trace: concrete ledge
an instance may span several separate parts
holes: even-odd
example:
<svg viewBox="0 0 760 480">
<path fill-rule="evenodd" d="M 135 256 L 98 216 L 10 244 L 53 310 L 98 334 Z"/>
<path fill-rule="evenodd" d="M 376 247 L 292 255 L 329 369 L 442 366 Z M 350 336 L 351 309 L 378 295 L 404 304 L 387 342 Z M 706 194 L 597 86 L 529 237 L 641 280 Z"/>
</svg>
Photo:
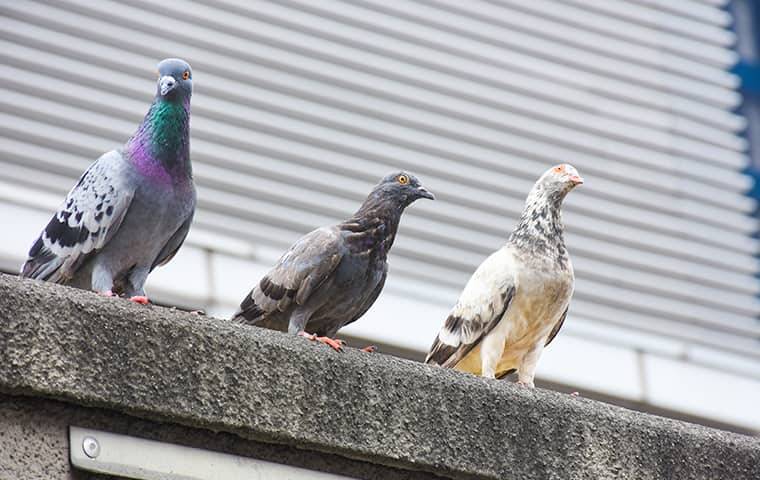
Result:
<svg viewBox="0 0 760 480">
<path fill-rule="evenodd" d="M 144 307 L 63 287 L 0 275 L 0 392 L 13 398 L 36 397 L 61 401 L 79 408 L 90 408 L 144 419 L 159 427 L 230 433 L 235 438 L 294 449 L 410 472 L 404 478 L 431 478 L 430 473 L 451 478 L 535 479 L 556 478 L 760 479 L 760 440 L 626 410 L 601 403 L 546 391 L 529 391 L 506 383 L 485 380 L 382 355 L 368 355 L 349 348 L 344 355 L 290 336 L 157 307 Z M 361 478 L 381 478 L 374 474 L 356 473 Z"/>
</svg>

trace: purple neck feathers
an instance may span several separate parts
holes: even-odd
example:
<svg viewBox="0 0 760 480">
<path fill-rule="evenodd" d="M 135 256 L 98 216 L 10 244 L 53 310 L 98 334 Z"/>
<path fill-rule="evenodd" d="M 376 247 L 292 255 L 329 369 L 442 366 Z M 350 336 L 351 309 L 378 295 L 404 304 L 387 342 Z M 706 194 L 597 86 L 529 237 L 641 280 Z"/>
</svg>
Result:
<svg viewBox="0 0 760 480">
<path fill-rule="evenodd" d="M 190 101 L 189 97 L 176 101 L 156 98 L 137 131 L 127 142 L 124 150 L 127 156 L 134 164 L 138 171 L 151 181 L 166 185 L 185 183 L 192 179 L 192 170 L 189 154 L 189 131 Z"/>
</svg>

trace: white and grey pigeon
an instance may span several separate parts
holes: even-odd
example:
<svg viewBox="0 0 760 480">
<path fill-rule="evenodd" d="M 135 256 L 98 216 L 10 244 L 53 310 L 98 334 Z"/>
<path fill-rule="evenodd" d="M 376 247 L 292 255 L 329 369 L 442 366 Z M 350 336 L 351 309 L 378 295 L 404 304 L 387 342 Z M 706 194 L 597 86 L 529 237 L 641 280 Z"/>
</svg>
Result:
<svg viewBox="0 0 760 480">
<path fill-rule="evenodd" d="M 192 72 L 188 63 L 178 59 L 166 59 L 159 63 L 156 95 L 142 123 L 123 148 L 105 153 L 87 169 L 67 196 L 62 205 L 32 246 L 21 272 L 22 276 L 94 290 L 106 295 L 123 295 L 138 303 L 148 303 L 143 287 L 148 275 L 154 268 L 171 260 L 181 246 L 189 230 L 196 204 L 196 196 L 189 153 L 189 127 Z"/>
<path fill-rule="evenodd" d="M 566 317 L 574 286 L 573 268 L 564 241 L 561 205 L 566 195 L 583 181 L 575 168 L 565 163 L 551 168 L 536 182 L 529 195 L 518 225 L 505 245 L 483 262 L 472 276 L 435 340 L 425 362 L 492 378 L 501 378 L 517 370 L 518 383 L 533 387 L 536 367 L 542 351 L 556 336 Z"/>
<path fill-rule="evenodd" d="M 367 312 L 382 291 L 388 270 L 387 256 L 395 239 L 401 216 L 406 207 L 420 198 L 434 199 L 433 195 L 421 185 L 417 178 L 405 171 L 387 175 L 372 191 L 357 212 L 347 220 L 334 226 L 319 228 L 301 238 L 280 258 L 275 266 L 252 290 L 243 300 L 238 311 L 233 317 L 233 321 L 296 334 L 327 344 L 336 350 L 341 351 L 342 342 L 332 339 L 340 328 L 357 320 Z"/>
</svg>

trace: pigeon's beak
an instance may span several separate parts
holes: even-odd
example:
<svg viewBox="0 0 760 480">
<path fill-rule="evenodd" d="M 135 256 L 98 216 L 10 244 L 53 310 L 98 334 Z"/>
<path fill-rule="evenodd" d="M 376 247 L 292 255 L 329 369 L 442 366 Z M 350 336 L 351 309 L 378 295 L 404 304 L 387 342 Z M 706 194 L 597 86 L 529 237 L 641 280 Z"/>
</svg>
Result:
<svg viewBox="0 0 760 480">
<path fill-rule="evenodd" d="M 584 179 L 581 176 L 577 175 L 572 175 L 571 177 L 570 175 L 570 180 L 573 184 L 575 186 L 580 185 L 584 183 Z"/>
<path fill-rule="evenodd" d="M 159 89 L 161 96 L 165 96 L 174 89 L 176 88 L 178 82 L 170 75 L 166 75 L 159 78 Z"/>
<path fill-rule="evenodd" d="M 427 189 L 422 186 L 418 186 L 420 187 L 417 187 L 417 194 L 420 198 L 424 198 L 432 200 L 435 200 L 435 197 L 432 192 L 428 191 Z"/>
</svg>

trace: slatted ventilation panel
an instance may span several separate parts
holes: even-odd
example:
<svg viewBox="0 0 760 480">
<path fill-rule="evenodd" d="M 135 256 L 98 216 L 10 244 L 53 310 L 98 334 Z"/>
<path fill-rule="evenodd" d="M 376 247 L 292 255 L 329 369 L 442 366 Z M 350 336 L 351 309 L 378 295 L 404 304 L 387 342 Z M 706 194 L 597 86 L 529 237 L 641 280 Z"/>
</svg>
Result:
<svg viewBox="0 0 760 480">
<path fill-rule="evenodd" d="M 519 215 L 523 199 L 536 177 L 552 164 L 566 160 L 576 165 L 589 182 L 567 201 L 565 218 L 578 278 L 573 314 L 577 325 L 603 325 L 619 332 L 612 342 L 643 334 L 654 334 L 760 362 L 757 240 L 753 239 L 755 202 L 744 196 L 752 181 L 741 172 L 747 161 L 743 119 L 732 112 L 739 102 L 736 78 L 725 71 L 736 61 L 721 0 L 530 0 L 441 0 L 265 1 L 231 0 L 119 1 L 59 0 L 55 2 L 12 1 L 0 4 L 0 183 L 21 193 L 13 201 L 41 206 L 37 198 L 60 198 L 80 173 L 99 154 L 123 142 L 142 117 L 153 89 L 153 67 L 161 57 L 181 55 L 194 65 L 196 90 L 193 102 L 193 156 L 200 198 L 197 228 L 280 250 L 314 226 L 330 223 L 352 212 L 378 177 L 400 166 L 415 171 L 440 199 L 415 205 L 405 217 L 391 264 L 397 279 L 447 308 L 476 265 L 502 244 Z"/>
</svg>

